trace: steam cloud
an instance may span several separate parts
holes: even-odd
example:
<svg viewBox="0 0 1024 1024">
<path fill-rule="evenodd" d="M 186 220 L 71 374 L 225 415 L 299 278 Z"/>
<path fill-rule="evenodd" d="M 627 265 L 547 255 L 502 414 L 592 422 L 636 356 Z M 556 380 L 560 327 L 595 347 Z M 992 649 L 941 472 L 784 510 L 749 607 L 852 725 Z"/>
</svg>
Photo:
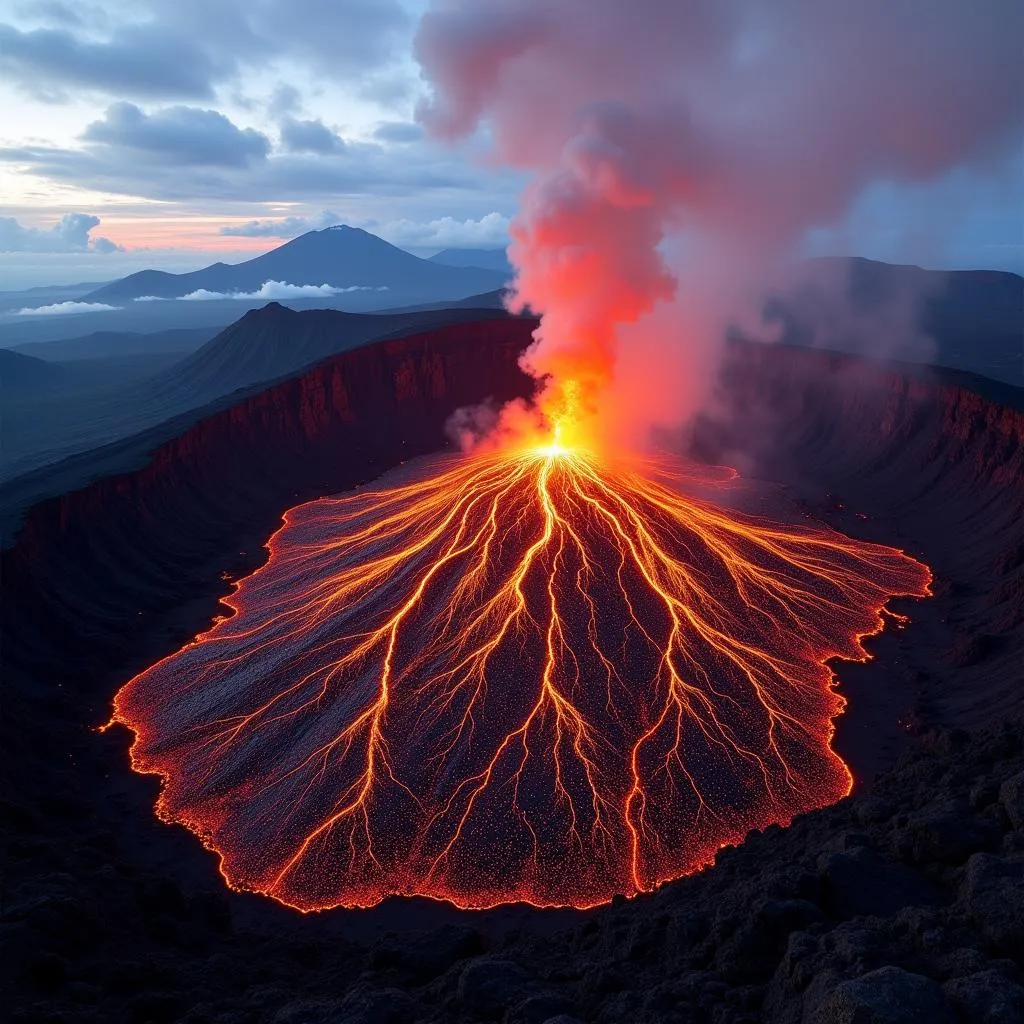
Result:
<svg viewBox="0 0 1024 1024">
<path fill-rule="evenodd" d="M 510 257 L 517 268 L 516 301 L 544 314 L 529 361 L 533 373 L 577 380 L 590 407 L 619 433 L 678 416 L 698 401 L 717 363 L 716 350 L 727 324 L 752 316 L 778 268 L 796 253 L 808 230 L 836 223 L 868 185 L 879 180 L 922 182 L 960 165 L 993 163 L 1021 144 L 1024 115 L 1023 6 L 1016 0 L 867 0 L 854 4 L 828 4 L 815 0 L 532 0 L 435 0 L 419 27 L 416 52 L 433 91 L 418 117 L 435 135 L 455 140 L 488 127 L 497 160 L 534 174 L 511 227 Z"/>
</svg>

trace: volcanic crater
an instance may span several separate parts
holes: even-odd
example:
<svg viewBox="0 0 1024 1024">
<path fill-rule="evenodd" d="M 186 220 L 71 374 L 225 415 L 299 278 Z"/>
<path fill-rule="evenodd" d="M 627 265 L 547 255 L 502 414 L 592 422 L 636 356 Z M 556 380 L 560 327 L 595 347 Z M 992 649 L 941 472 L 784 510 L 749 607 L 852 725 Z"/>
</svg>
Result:
<svg viewBox="0 0 1024 1024">
<path fill-rule="evenodd" d="M 124 730 L 101 732 L 116 688 L 208 627 L 230 585 L 266 560 L 264 544 L 288 508 L 367 484 L 390 467 L 444 448 L 447 417 L 468 404 L 530 397 L 532 382 L 517 366 L 535 323 L 525 318 L 463 324 L 365 346 L 220 406 L 190 424 L 107 446 L 93 483 L 32 506 L 2 564 L 5 584 L 20 600 L 4 602 L 6 802 L 12 837 L 9 881 L 17 955 L 61 1007 L 69 1000 L 65 943 L 86 947 L 101 990 L 88 997 L 116 1016 L 134 998 L 113 979 L 112 965 L 129 954 L 174 977 L 215 948 L 225 957 L 273 956 L 268 930 L 286 945 L 313 992 L 322 993 L 326 936 L 339 937 L 366 994 L 401 982 L 410 992 L 394 1020 L 494 1019 L 489 997 L 474 995 L 473 971 L 502 975 L 524 1004 L 539 994 L 543 933 L 567 926 L 610 942 L 634 919 L 638 926 L 681 885 L 700 904 L 730 872 L 721 867 L 588 917 L 516 907 L 470 915 L 436 904 L 414 901 L 308 919 L 222 887 L 211 857 L 189 836 L 152 820 L 158 780 L 128 775 Z M 847 710 L 838 720 L 833 747 L 851 769 L 860 808 L 879 772 L 892 766 L 917 735 L 936 725 L 983 729 L 1019 715 L 1020 664 L 1024 661 L 1024 420 L 1019 393 L 964 374 L 872 363 L 827 352 L 734 343 L 726 357 L 717 411 L 702 418 L 685 441 L 686 454 L 707 465 L 736 464 L 813 522 L 862 541 L 901 549 L 934 572 L 931 600 L 893 603 L 911 622 L 865 641 L 871 660 L 835 665 Z M 400 952 L 381 934 L 400 919 L 405 929 L 443 928 L 460 937 L 431 968 L 428 953 Z M 549 1003 L 585 1009 L 587 985 L 565 969 L 542 986 Z M 800 888 L 809 909 L 788 928 L 822 934 L 844 917 Z M 825 849 L 846 803 L 796 821 Z M 764 873 L 793 856 L 784 840 L 765 835 L 755 843 Z M 782 948 L 752 980 L 718 974 L 716 985 L 758 987 L 764 1000 Z M 942 905 L 942 879 L 935 877 L 926 905 Z M 179 1019 L 179 1007 L 155 1011 L 138 1019 Z M 715 954 L 702 954 L 709 979 L 721 967 Z M 879 815 L 886 823 L 915 809 L 896 806 Z M 276 1013 L 288 1001 L 280 991 L 263 1002 Z M 229 997 L 197 982 L 207 1002 Z M 804 998 L 798 986 L 776 994 L 778 1000 Z M 673 947 L 684 962 L 688 940 L 678 936 Z M 510 1019 L 546 1019 L 536 1007 Z M 734 934 L 725 929 L 715 939 L 719 952 Z M 1005 938 L 989 942 L 991 956 L 1006 948 Z M 997 770 L 980 755 L 978 772 Z"/>
</svg>

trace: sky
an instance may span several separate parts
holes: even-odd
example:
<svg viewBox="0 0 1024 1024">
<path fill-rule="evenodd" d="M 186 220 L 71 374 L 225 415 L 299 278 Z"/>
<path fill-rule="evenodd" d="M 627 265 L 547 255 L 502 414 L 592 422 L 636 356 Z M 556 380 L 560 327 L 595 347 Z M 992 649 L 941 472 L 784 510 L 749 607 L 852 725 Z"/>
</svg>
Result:
<svg viewBox="0 0 1024 1024">
<path fill-rule="evenodd" d="M 424 0 L 0 0 L 0 290 L 114 278 L 148 266 L 175 271 L 248 258 L 304 231 L 342 222 L 363 227 L 421 255 L 448 247 L 502 247 L 525 178 L 488 160 L 487 125 L 454 145 L 428 139 L 414 116 L 428 90 L 413 55 L 413 41 Z M 910 186 L 877 181 L 862 194 L 842 223 L 820 225 L 807 236 L 808 253 L 853 254 L 930 266 L 1024 270 L 1024 139 L 1018 152 L 994 166 L 955 168 L 939 180 Z"/>
</svg>

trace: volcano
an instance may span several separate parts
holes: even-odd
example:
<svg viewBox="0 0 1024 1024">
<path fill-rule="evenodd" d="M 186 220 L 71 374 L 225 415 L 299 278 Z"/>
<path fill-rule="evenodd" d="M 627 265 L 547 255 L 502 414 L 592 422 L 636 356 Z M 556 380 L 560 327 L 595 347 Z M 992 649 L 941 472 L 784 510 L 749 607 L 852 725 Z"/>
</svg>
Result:
<svg viewBox="0 0 1024 1024">
<path fill-rule="evenodd" d="M 216 263 L 196 271 L 178 274 L 152 270 L 141 271 L 105 285 L 87 295 L 84 301 L 118 303 L 151 296 L 167 299 L 178 298 L 202 290 L 220 294 L 255 292 L 267 281 L 279 281 L 294 285 L 327 285 L 392 290 L 404 294 L 421 294 L 430 300 L 453 299 L 501 287 L 509 277 L 507 271 L 471 265 L 453 266 L 440 261 L 423 260 L 362 229 L 340 224 L 317 231 L 309 231 L 257 257 L 238 264 Z"/>
</svg>

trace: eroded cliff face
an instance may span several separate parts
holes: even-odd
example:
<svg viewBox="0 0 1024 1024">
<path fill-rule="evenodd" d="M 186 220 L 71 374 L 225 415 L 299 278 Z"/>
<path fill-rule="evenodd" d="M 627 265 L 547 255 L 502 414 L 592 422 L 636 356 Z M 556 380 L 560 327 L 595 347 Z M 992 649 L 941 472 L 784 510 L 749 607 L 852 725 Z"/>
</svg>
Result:
<svg viewBox="0 0 1024 1024">
<path fill-rule="evenodd" d="M 842 530 L 903 547 L 929 564 L 936 575 L 934 600 L 912 610 L 915 625 L 892 673 L 905 675 L 911 710 L 901 712 L 908 728 L 920 720 L 976 727 L 1021 711 L 1021 667 L 1024 662 L 1024 411 L 983 398 L 942 371 L 919 371 L 913 378 L 888 368 L 829 353 L 788 348 L 749 347 L 735 353 L 722 375 L 725 385 L 718 406 L 699 423 L 694 433 L 694 449 L 704 459 L 736 464 L 748 474 L 783 483 L 792 496 L 808 502 L 810 512 Z"/>
<path fill-rule="evenodd" d="M 755 456 L 763 466 L 803 468 L 827 457 L 829 464 L 838 461 L 849 469 L 877 460 L 885 461 L 900 457 L 899 446 L 909 442 L 924 444 L 912 457 L 929 462 L 942 458 L 957 464 L 966 460 L 982 486 L 1024 483 L 1024 411 L 981 396 L 964 384 L 948 382 L 960 376 L 921 368 L 911 377 L 889 367 L 830 352 L 779 346 L 743 345 L 733 350 L 724 370 L 721 403 L 712 409 L 704 424 L 704 440 L 720 447 L 732 445 Z"/>
<path fill-rule="evenodd" d="M 499 403 L 531 394 L 532 383 L 518 367 L 518 357 L 530 340 L 533 321 L 510 320 L 461 325 L 364 347 L 324 361 L 302 376 L 274 385 L 202 420 L 155 449 L 144 467 L 102 479 L 87 487 L 37 505 L 29 513 L 13 549 L 4 555 L 5 586 L 18 600 L 5 602 L 5 660 L 8 665 L 51 673 L 117 662 L 147 615 L 205 585 L 211 558 L 238 551 L 236 538 L 260 531 L 268 535 L 285 509 L 305 498 L 350 488 L 407 459 L 442 448 L 447 418 L 458 408 L 491 399 Z"/>
</svg>

